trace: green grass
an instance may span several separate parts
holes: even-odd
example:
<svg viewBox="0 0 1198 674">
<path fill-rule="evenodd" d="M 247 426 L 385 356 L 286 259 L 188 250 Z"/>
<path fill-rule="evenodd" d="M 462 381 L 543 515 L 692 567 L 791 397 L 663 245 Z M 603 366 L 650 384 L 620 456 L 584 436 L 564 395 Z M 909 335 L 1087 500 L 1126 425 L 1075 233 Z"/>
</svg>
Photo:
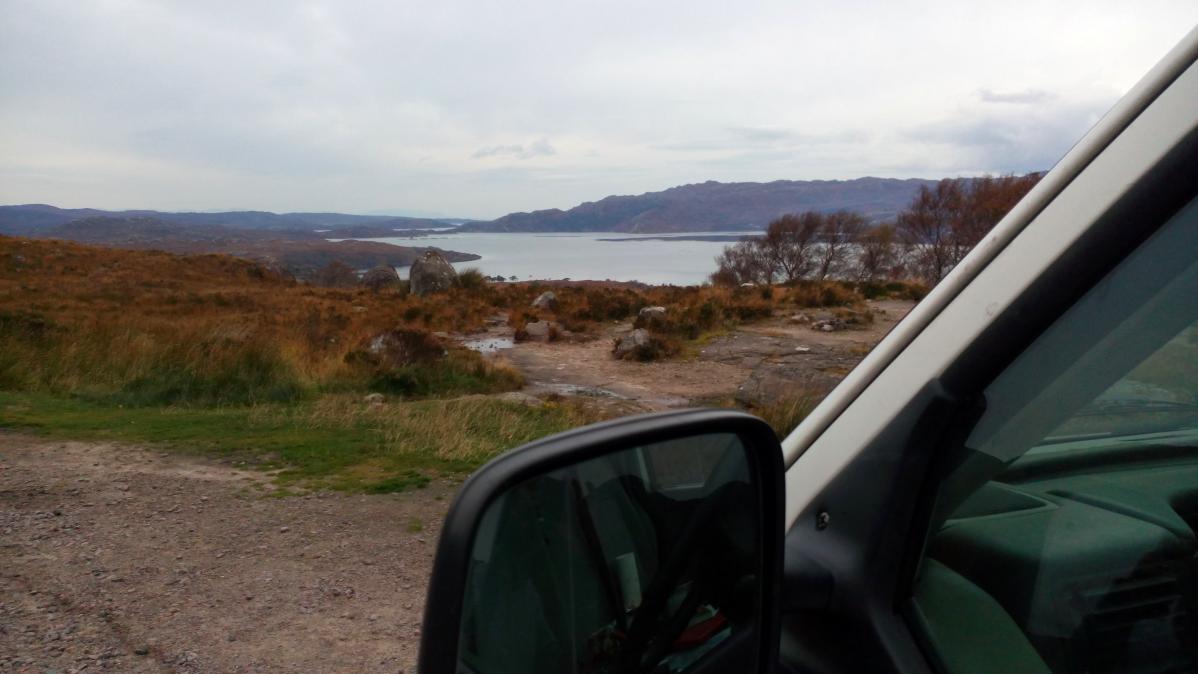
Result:
<svg viewBox="0 0 1198 674">
<path fill-rule="evenodd" d="M 549 404 L 535 407 L 480 397 L 388 403 L 380 406 L 366 405 L 358 395 L 337 395 L 286 404 L 270 403 L 237 407 L 136 407 L 37 393 L 0 392 L 0 428 L 26 431 L 51 437 L 141 443 L 221 459 L 239 460 L 264 469 L 278 469 L 276 480 L 283 487 L 327 488 L 372 493 L 392 492 L 425 486 L 433 475 L 465 475 L 501 452 L 538 438 L 598 419 L 581 407 Z"/>
</svg>

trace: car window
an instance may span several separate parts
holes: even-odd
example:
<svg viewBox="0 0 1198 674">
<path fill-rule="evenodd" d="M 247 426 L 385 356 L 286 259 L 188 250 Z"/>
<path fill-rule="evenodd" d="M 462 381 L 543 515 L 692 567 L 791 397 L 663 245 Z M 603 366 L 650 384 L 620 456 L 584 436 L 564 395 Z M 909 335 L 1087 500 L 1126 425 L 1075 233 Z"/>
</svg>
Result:
<svg viewBox="0 0 1198 674">
<path fill-rule="evenodd" d="M 939 487 L 934 525 L 916 588 L 916 606 L 934 659 L 947 671 L 1172 672 L 1198 669 L 1198 255 L 1198 204 L 1196 200 L 1181 210 L 1034 341 L 985 390 L 985 409 Z"/>
</svg>

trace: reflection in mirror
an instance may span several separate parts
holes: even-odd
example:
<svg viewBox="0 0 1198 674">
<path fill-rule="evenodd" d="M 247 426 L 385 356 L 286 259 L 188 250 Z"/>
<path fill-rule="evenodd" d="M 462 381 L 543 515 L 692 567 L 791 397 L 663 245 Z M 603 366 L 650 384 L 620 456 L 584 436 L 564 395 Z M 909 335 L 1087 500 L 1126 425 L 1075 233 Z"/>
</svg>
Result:
<svg viewBox="0 0 1198 674">
<path fill-rule="evenodd" d="M 761 521 L 744 446 L 736 435 L 722 433 L 688 437 L 618 451 L 530 479 L 501 494 L 488 508 L 476 533 L 464 601 L 459 646 L 459 671 L 481 674 L 602 674 L 620 672 L 685 673 L 719 651 L 751 638 L 761 598 L 759 545 Z"/>
</svg>

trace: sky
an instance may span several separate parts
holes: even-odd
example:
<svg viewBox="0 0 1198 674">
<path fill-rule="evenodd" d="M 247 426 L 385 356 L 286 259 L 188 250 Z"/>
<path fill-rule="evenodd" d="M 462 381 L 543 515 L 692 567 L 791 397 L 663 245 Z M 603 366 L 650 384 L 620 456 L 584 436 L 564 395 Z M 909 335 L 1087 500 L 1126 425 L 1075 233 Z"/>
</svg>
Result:
<svg viewBox="0 0 1198 674">
<path fill-rule="evenodd" d="M 567 207 L 613 194 L 636 194 L 694 182 L 956 176 L 1046 170 L 1198 21 L 1198 2 L 1187 0 L 986 2 L 639 0 L 318 1 L 0 0 L 0 202 L 117 209 L 327 211 L 491 218 L 515 211 Z"/>
</svg>

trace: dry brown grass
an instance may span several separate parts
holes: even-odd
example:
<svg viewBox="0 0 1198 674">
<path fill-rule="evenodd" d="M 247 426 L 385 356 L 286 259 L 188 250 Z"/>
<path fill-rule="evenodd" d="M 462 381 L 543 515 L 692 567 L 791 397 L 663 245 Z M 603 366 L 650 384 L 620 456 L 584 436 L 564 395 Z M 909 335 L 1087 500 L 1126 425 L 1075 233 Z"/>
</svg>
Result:
<svg viewBox="0 0 1198 674">
<path fill-rule="evenodd" d="M 278 276 L 251 262 L 221 255 L 176 255 L 152 251 L 115 250 L 55 241 L 37 241 L 0 237 L 0 388 L 94 394 L 123 391 L 132 402 L 253 402 L 288 399 L 314 387 L 351 384 L 362 377 L 345 359 L 373 336 L 401 326 L 417 330 L 475 330 L 494 309 L 486 297 L 457 290 L 434 303 L 394 292 L 311 287 Z M 456 364 L 471 356 L 458 353 Z"/>
</svg>

